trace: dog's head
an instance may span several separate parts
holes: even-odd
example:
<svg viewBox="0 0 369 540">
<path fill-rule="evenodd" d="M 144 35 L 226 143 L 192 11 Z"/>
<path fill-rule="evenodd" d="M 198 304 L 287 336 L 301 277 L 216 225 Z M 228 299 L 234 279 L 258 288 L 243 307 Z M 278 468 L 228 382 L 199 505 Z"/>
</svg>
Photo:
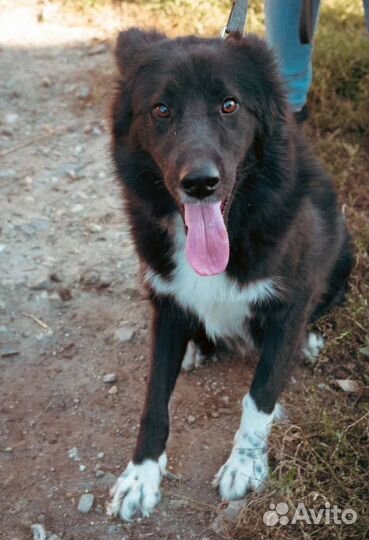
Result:
<svg viewBox="0 0 369 540">
<path fill-rule="evenodd" d="M 157 200 L 164 196 L 163 185 L 175 206 L 183 215 L 187 228 L 187 257 L 197 273 L 209 275 L 223 271 L 228 261 L 229 249 L 226 222 L 241 172 L 258 160 L 262 159 L 263 147 L 273 135 L 274 127 L 285 116 L 285 100 L 272 55 L 265 44 L 257 38 L 202 39 L 191 37 L 170 40 L 161 34 L 132 29 L 119 35 L 116 51 L 117 62 L 121 75 L 120 88 L 113 106 L 113 138 L 115 159 L 122 167 L 123 176 L 132 189 L 144 196 Z M 151 185 L 148 190 L 147 179 L 139 186 L 141 173 L 144 177 L 148 169 L 152 170 Z M 132 165 L 132 159 L 141 163 L 141 172 Z M 131 166 L 131 179 L 127 173 Z"/>
</svg>

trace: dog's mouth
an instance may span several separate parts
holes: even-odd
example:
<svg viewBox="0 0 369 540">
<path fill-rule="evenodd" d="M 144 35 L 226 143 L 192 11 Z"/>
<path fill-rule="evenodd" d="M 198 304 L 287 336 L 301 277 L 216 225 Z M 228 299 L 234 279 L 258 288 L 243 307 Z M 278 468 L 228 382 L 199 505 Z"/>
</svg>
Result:
<svg viewBox="0 0 369 540">
<path fill-rule="evenodd" d="M 231 198 L 232 197 L 228 196 L 221 202 L 221 212 L 224 217 L 227 215 L 230 204 L 230 200 Z"/>
<path fill-rule="evenodd" d="M 230 250 L 228 234 L 225 223 L 225 219 L 229 209 L 231 197 L 227 197 L 221 201 L 213 202 L 207 202 L 206 200 L 184 204 L 184 220 L 187 228 L 186 247 L 186 256 L 189 263 L 198 274 L 204 276 L 213 276 L 221 273 L 226 269 L 229 259 Z"/>
</svg>

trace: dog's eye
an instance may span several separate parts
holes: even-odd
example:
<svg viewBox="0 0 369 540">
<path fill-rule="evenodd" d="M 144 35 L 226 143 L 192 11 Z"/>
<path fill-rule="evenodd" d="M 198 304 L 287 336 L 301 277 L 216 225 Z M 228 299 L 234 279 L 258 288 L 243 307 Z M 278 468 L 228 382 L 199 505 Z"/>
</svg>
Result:
<svg viewBox="0 0 369 540">
<path fill-rule="evenodd" d="M 171 113 L 167 105 L 160 103 L 154 107 L 152 112 L 155 117 L 162 118 L 166 118 L 170 117 Z"/>
<path fill-rule="evenodd" d="M 227 98 L 223 101 L 222 108 L 222 113 L 227 114 L 232 113 L 238 108 L 238 104 L 236 100 L 233 98 Z"/>
</svg>

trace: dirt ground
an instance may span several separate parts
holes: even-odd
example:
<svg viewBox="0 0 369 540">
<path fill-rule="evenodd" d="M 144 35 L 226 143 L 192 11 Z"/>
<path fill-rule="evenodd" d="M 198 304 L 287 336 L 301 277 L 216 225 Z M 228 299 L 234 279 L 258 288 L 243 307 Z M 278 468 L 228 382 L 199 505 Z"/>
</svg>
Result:
<svg viewBox="0 0 369 540">
<path fill-rule="evenodd" d="M 220 499 L 210 484 L 214 474 L 226 458 L 239 420 L 241 399 L 249 384 L 255 361 L 232 358 L 181 376 L 172 402 L 172 433 L 168 451 L 171 469 L 181 479 L 164 481 L 162 502 L 150 520 L 127 525 L 104 515 L 109 488 L 129 460 L 136 435 L 145 386 L 149 340 L 150 307 L 137 284 L 138 266 L 109 159 L 107 109 L 113 69 L 110 41 L 118 22 L 109 18 L 99 24 L 71 20 L 51 5 L 43 12 L 36 0 L 0 3 L 0 64 L 1 68 L 0 161 L 0 379 L 2 391 L 0 410 L 0 537 L 9 540 L 32 539 L 31 524 L 40 523 L 63 540 L 121 540 L 125 539 L 208 540 L 220 537 L 211 529 Z M 311 375 L 301 369 L 292 393 L 286 392 L 285 401 L 298 399 L 299 385 L 308 385 Z M 85 515 L 77 510 L 80 496 L 87 491 L 95 496 L 93 509 Z M 117 375 L 117 383 L 104 383 L 102 377 L 110 372 Z M 69 450 L 77 448 L 78 456 L 70 457 Z"/>
</svg>

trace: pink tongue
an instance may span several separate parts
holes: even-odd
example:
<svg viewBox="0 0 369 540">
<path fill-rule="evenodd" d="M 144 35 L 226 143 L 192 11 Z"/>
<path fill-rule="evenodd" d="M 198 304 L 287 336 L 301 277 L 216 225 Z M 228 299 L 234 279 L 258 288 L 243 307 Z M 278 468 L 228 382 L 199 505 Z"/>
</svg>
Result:
<svg viewBox="0 0 369 540">
<path fill-rule="evenodd" d="M 228 263 L 229 257 L 229 241 L 227 232 L 221 211 L 221 202 L 215 203 L 185 204 L 185 222 L 188 227 L 186 245 L 186 253 L 187 259 L 190 264 L 197 273 L 204 276 L 216 275 L 224 271 Z"/>
</svg>

